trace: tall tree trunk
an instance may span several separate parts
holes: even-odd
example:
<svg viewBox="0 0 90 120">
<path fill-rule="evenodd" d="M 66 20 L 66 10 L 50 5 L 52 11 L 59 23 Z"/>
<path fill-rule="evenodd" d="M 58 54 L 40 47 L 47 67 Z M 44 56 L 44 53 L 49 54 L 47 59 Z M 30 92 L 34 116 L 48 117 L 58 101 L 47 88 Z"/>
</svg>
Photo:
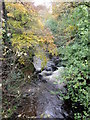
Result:
<svg viewBox="0 0 90 120">
<path fill-rule="evenodd" d="M 8 46 L 6 47 L 11 47 L 11 43 L 9 37 L 7 35 L 8 31 L 7 30 L 7 13 L 5 5 L 5 2 L 2 2 L 2 8 L 3 14 L 2 15 L 4 22 L 3 20 L 4 24 L 3 28 L 5 32 L 3 32 L 3 39 L 4 45 Z"/>
<path fill-rule="evenodd" d="M 2 112 L 2 52 L 3 54 L 2 47 L 2 4 L 1 0 L 0 1 L 0 119 L 2 119 L 1 110 Z"/>
<path fill-rule="evenodd" d="M 4 31 L 2 33 L 2 37 L 3 45 L 2 43 L 3 53 L 3 58 L 4 60 L 2 62 L 2 81 L 3 79 L 4 83 L 7 83 L 7 84 L 4 85 L 3 83 L 3 88 L 4 87 L 7 89 L 8 83 L 9 82 L 6 82 L 9 74 L 10 74 L 11 70 L 11 64 L 13 60 L 12 59 L 12 47 L 11 43 L 10 38 L 7 34 L 8 34 L 8 30 L 7 27 L 8 29 L 7 24 L 7 13 L 5 5 L 5 2 L 2 2 L 2 15 L 3 21 L 2 21 L 4 25 L 3 24 L 2 28 Z"/>
</svg>

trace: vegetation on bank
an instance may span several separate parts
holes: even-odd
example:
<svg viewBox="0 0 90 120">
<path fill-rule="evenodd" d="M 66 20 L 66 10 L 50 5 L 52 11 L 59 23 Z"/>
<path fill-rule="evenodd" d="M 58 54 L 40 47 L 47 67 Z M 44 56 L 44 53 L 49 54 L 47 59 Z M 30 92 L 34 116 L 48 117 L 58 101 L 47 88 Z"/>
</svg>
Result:
<svg viewBox="0 0 90 120">
<path fill-rule="evenodd" d="M 2 6 L 2 11 L 3 9 L 2 18 L 3 16 L 2 20 L 3 24 L 2 25 L 3 28 L 2 33 L 2 38 L 3 42 L 2 46 L 3 50 L 3 61 L 2 65 L 3 77 L 2 76 L 3 82 L 3 109 L 2 114 L 7 117 L 10 116 L 17 107 L 16 105 L 17 105 L 19 100 L 19 96 L 22 94 L 21 87 L 24 86 L 26 80 L 26 82 L 27 82 L 31 80 L 34 72 L 35 70 L 33 63 L 33 56 L 35 56 L 39 57 L 42 61 L 42 68 L 44 68 L 46 64 L 48 59 L 47 55 L 47 51 L 49 54 L 56 55 L 57 55 L 57 48 L 55 44 L 54 43 L 54 39 L 52 34 L 49 30 L 49 29 L 45 27 L 42 21 L 42 17 L 38 14 L 38 10 L 37 7 L 35 7 L 33 3 L 13 2 L 12 3 L 6 2 L 4 3 L 3 1 Z"/>
<path fill-rule="evenodd" d="M 15 103 L 19 99 L 20 93 L 20 89 L 18 89 L 23 82 L 24 78 L 28 80 L 28 74 L 30 78 L 34 72 L 33 57 L 35 55 L 43 60 L 42 67 L 43 69 L 48 59 L 47 56 L 47 52 L 53 55 L 57 55 L 57 49 L 58 51 L 58 55 L 60 58 L 63 64 L 61 65 L 65 66 L 65 71 L 62 79 L 66 84 L 67 94 L 63 95 L 64 100 L 69 102 L 71 103 L 71 107 L 74 114 L 74 119 L 77 120 L 84 120 L 88 119 L 89 113 L 89 70 L 89 34 L 89 13 L 88 11 L 89 7 L 89 3 L 53 3 L 52 6 L 52 14 L 48 20 L 48 18 L 44 21 L 47 23 L 43 23 L 42 17 L 39 16 L 37 8 L 32 4 L 30 3 L 8 3 L 4 4 L 5 3 L 2 4 L 3 8 L 3 28 L 2 32 L 3 46 L 2 44 L 3 50 L 3 94 L 5 99 L 3 103 L 3 107 L 4 109 L 2 113 L 4 115 L 10 116 L 12 113 L 16 108 Z M 12 101 L 12 97 L 16 98 L 14 99 L 16 100 Z M 13 94 L 13 96 L 9 95 Z M 28 73 L 29 70 L 29 75 Z M 13 87 L 12 85 L 13 82 Z"/>
<path fill-rule="evenodd" d="M 66 83 L 67 87 L 67 94 L 64 96 L 63 94 L 63 98 L 67 101 L 71 103 L 72 110 L 74 114 L 74 118 L 75 120 L 79 120 L 83 119 L 84 120 L 89 119 L 89 94 L 90 96 L 89 91 L 89 71 L 90 73 L 89 66 L 89 32 L 89 14 L 88 10 L 89 8 L 86 3 L 74 4 L 74 2 L 72 7 L 72 4 L 66 4 L 67 6 L 65 10 L 61 13 L 58 11 L 61 9 L 62 5 L 65 7 L 64 3 L 61 5 L 62 4 L 58 5 L 56 4 L 54 7 L 54 14 L 56 15 L 55 19 L 49 20 L 48 25 L 52 31 L 55 37 L 56 35 L 57 39 L 57 43 L 59 47 L 58 48 L 59 55 L 63 62 L 63 65 L 67 67 L 65 67 L 65 72 L 63 76 L 63 81 Z M 58 14 L 55 14 L 56 13 Z"/>
</svg>

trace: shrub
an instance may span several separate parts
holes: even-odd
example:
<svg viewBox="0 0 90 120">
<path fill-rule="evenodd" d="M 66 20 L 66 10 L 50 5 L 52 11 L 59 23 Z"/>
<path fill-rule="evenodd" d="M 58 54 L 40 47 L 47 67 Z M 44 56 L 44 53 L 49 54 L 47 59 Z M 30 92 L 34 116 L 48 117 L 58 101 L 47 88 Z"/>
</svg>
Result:
<svg viewBox="0 0 90 120">
<path fill-rule="evenodd" d="M 71 41 L 69 45 L 62 49 L 64 55 L 63 56 L 63 60 L 67 60 L 65 73 L 63 77 L 66 82 L 67 86 L 67 96 L 63 97 L 66 99 L 72 101 L 72 107 L 74 114 L 74 119 L 78 120 L 85 119 L 87 118 L 89 114 L 88 113 L 89 100 L 88 98 L 89 78 L 89 74 L 88 61 L 89 53 L 88 46 L 89 48 L 88 33 L 88 27 L 89 29 L 88 20 L 88 7 L 85 5 L 80 5 L 75 8 L 74 9 L 73 13 L 69 15 L 69 20 L 67 20 L 68 24 L 68 27 L 66 29 L 70 30 L 71 37 L 72 36 L 74 36 L 74 40 Z M 70 26 L 72 26 L 73 30 L 72 30 Z M 60 53 L 61 54 L 62 54 L 61 50 Z M 76 29 L 77 27 L 77 31 Z"/>
</svg>

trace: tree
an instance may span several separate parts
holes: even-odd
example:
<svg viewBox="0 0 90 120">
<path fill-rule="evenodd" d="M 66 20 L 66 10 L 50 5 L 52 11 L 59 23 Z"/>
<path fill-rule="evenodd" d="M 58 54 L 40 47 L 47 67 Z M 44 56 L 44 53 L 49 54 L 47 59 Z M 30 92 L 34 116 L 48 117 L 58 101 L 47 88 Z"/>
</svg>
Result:
<svg viewBox="0 0 90 120">
<path fill-rule="evenodd" d="M 41 51 L 43 52 L 42 55 L 38 54 L 36 55 L 42 58 L 43 56 L 43 60 L 46 61 L 46 57 L 45 52 L 47 49 L 50 53 L 55 54 L 56 54 L 56 46 L 55 46 L 52 34 L 48 31 L 50 30 L 45 30 L 45 28 L 41 21 L 38 18 L 38 14 L 34 5 L 30 3 L 7 3 L 6 5 L 8 20 L 7 22 L 8 26 L 8 30 L 11 34 L 11 39 L 14 52 L 15 50 L 16 56 L 19 56 L 19 61 L 23 64 L 25 64 L 26 59 L 25 59 L 27 56 L 27 61 L 31 61 L 29 60 L 34 56 L 32 55 L 38 53 L 38 48 L 44 49 Z"/>
<path fill-rule="evenodd" d="M 67 61 L 63 63 L 67 66 L 66 67 L 65 73 L 63 77 L 63 78 L 66 83 L 67 87 L 67 95 L 64 96 L 65 99 L 71 104 L 74 115 L 74 119 L 76 120 L 83 119 L 88 119 L 89 113 L 88 107 L 89 103 L 88 96 L 89 98 L 88 90 L 89 86 L 88 82 L 89 78 L 88 60 L 89 56 L 88 52 L 89 54 L 88 46 L 89 48 L 88 33 L 89 26 L 88 21 L 88 9 L 87 5 L 83 3 L 83 5 L 81 4 L 78 5 L 78 7 L 76 3 L 76 7 L 72 8 L 72 12 L 69 12 L 67 18 L 67 14 L 63 16 L 64 15 L 59 15 L 62 17 L 58 20 L 60 20 L 58 23 L 60 27 L 61 29 L 62 27 L 62 34 L 63 32 L 66 38 L 67 36 L 67 42 L 64 38 L 61 40 L 66 41 L 64 45 L 65 46 L 63 49 L 62 45 L 59 50 L 59 53 L 62 58 L 63 61 Z"/>
</svg>

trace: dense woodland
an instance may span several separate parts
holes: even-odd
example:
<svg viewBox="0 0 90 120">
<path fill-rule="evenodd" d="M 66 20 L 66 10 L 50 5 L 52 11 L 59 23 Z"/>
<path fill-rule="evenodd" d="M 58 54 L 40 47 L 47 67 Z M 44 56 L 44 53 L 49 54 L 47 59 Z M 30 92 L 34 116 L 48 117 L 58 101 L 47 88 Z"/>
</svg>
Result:
<svg viewBox="0 0 90 120">
<path fill-rule="evenodd" d="M 2 17 L 2 35 L 0 35 L 0 40 L 2 37 L 2 44 L 3 56 L 0 60 L 2 61 L 2 101 L 3 99 L 2 106 L 2 118 L 9 118 L 17 109 L 17 105 L 20 101 L 23 90 L 21 89 L 28 85 L 37 78 L 37 72 L 34 66 L 33 61 L 34 56 L 42 60 L 41 67 L 42 65 L 41 71 L 43 71 L 46 65 L 50 58 L 57 57 L 59 58 L 59 60 L 56 67 L 63 66 L 65 70 L 60 80 L 60 84 L 65 83 L 65 88 L 67 92 L 61 92 L 57 93 L 63 98 L 64 103 L 68 105 L 70 110 L 72 111 L 72 120 L 89 120 L 89 111 L 90 113 L 89 104 L 89 99 L 90 101 L 89 95 L 90 91 L 89 84 L 89 31 L 89 12 L 90 2 L 76 2 L 78 3 L 73 2 L 69 3 L 61 2 L 52 2 L 52 13 L 49 13 L 47 8 L 44 6 L 35 6 L 33 2 L 29 3 L 23 2 L 12 2 L 10 3 L 6 2 L 2 2 L 2 13 L 1 11 Z"/>
</svg>

